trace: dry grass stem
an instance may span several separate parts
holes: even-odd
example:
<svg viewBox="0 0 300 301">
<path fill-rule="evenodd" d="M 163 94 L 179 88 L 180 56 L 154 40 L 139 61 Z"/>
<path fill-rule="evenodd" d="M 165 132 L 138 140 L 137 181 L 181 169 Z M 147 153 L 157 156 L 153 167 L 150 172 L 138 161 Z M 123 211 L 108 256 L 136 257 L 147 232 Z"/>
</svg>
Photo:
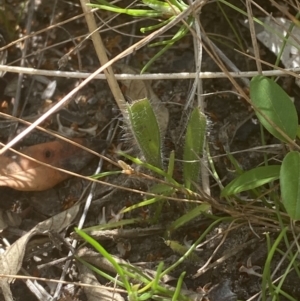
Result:
<svg viewBox="0 0 300 301">
<path fill-rule="evenodd" d="M 105 47 L 103 43 L 93 14 L 91 11 L 92 9 L 86 5 L 91 2 L 88 0 L 81 0 L 81 4 L 83 12 L 85 13 L 85 17 L 90 33 L 92 33 L 91 37 L 94 45 L 94 47 L 101 65 L 105 65 L 109 60 L 106 54 Z M 116 80 L 111 65 L 104 69 L 104 73 L 107 79 L 109 86 L 117 104 L 123 115 L 125 115 L 124 111 L 126 106 L 126 101 Z"/>
</svg>

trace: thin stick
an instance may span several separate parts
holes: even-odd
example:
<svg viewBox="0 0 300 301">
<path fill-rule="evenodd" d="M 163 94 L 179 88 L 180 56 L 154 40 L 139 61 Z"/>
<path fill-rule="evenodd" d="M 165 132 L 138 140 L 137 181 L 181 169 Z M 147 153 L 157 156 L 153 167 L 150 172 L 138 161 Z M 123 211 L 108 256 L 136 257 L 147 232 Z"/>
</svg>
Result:
<svg viewBox="0 0 300 301">
<path fill-rule="evenodd" d="M 115 74 L 115 78 L 118 80 L 162 80 L 185 79 L 193 79 L 197 77 L 204 79 L 219 78 L 227 78 L 227 73 L 221 72 L 202 72 L 198 73 L 194 72 L 182 72 L 178 73 L 164 73 L 142 74 Z M 59 71 L 47 70 L 23 67 L 14 66 L 0 65 L 0 71 L 10 72 L 15 73 L 22 73 L 32 75 L 40 75 L 52 77 L 84 78 L 88 78 L 92 73 L 81 72 Z M 277 76 L 285 76 L 289 75 L 299 79 L 300 77 L 296 72 L 300 72 L 300 67 L 294 68 L 286 68 L 286 69 L 274 66 L 275 65 L 260 60 L 261 62 L 274 68 L 277 70 L 270 70 L 262 71 L 262 75 L 270 77 Z M 258 71 L 242 71 L 238 72 L 228 72 L 229 75 L 234 78 L 250 78 L 255 76 L 259 74 Z M 103 80 L 107 77 L 103 74 L 98 74 L 93 78 Z M 251 56 L 244 54 L 246 57 L 252 58 Z"/>
</svg>

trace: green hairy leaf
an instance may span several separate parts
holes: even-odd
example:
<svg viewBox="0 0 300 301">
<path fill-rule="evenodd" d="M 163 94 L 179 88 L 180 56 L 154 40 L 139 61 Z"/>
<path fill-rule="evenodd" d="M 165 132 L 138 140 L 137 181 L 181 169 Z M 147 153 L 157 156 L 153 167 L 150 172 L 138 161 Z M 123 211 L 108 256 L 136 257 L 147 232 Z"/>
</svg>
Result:
<svg viewBox="0 0 300 301">
<path fill-rule="evenodd" d="M 205 142 L 206 128 L 206 124 L 207 122 L 206 117 L 200 110 L 200 108 L 195 108 L 192 113 L 188 122 L 185 140 L 184 148 L 183 161 L 184 159 L 183 167 L 183 171 L 185 187 L 189 189 L 191 188 L 193 182 L 197 183 L 199 175 L 200 169 L 201 164 L 200 159 L 203 153 L 204 146 Z"/>
<path fill-rule="evenodd" d="M 161 144 L 161 136 L 159 126 L 154 112 L 149 100 L 147 98 L 139 100 L 128 106 L 129 121 L 131 129 L 135 139 L 138 146 L 145 158 L 147 163 L 160 168 L 162 167 Z"/>
</svg>

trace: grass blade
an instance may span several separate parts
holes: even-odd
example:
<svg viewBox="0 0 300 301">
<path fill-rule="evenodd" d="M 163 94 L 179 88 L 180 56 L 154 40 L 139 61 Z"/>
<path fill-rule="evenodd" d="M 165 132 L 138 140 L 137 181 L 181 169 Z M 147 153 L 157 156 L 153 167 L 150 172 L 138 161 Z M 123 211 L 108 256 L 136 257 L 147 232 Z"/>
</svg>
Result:
<svg viewBox="0 0 300 301">
<path fill-rule="evenodd" d="M 261 186 L 267 183 L 269 183 L 279 178 L 280 170 L 280 165 L 271 165 L 265 166 L 255 168 L 251 170 L 245 172 L 236 178 L 225 187 L 220 195 L 223 197 L 236 194 L 245 191 L 253 189 Z"/>
</svg>

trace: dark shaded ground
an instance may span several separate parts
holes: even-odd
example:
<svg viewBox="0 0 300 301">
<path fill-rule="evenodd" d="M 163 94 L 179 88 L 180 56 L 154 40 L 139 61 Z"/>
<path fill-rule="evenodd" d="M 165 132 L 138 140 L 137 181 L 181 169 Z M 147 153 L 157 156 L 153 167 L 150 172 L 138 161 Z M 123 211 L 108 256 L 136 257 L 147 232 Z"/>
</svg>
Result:
<svg viewBox="0 0 300 301">
<path fill-rule="evenodd" d="M 222 246 L 218 249 L 211 262 L 222 261 L 197 278 L 191 277 L 205 264 L 220 242 L 220 238 L 213 239 L 199 251 L 200 262 L 187 262 L 180 266 L 173 275 L 176 279 L 182 271 L 187 271 L 185 284 L 188 289 L 194 290 L 211 282 L 214 285 L 226 282 L 239 300 L 246 300 L 261 290 L 261 278 L 238 271 L 251 256 L 252 264 L 263 268 L 267 255 L 266 242 L 264 238 L 265 227 L 254 225 L 253 232 L 247 222 L 234 229 L 235 224 L 224 223 L 218 225 L 206 238 L 228 230 L 232 227 Z M 207 114 L 210 120 L 208 139 L 214 156 L 224 154 L 224 141 L 220 138 L 222 131 L 226 131 L 228 138 L 227 143 L 232 151 L 241 150 L 260 145 L 259 128 L 251 119 L 251 108 L 234 94 L 227 92 L 207 97 Z M 45 192 L 19 192 L 9 188 L 0 188 L 0 205 L 2 209 L 13 210 L 23 215 L 23 221 L 19 229 L 26 231 L 38 222 L 56 214 L 76 202 L 87 185 L 87 181 L 77 178 L 72 178 Z M 62 114 L 61 121 L 65 127 L 78 126 L 86 129 L 98 123 L 98 132 L 112 120 L 118 117 L 118 111 L 105 81 L 98 80 L 92 82 L 78 93 Z M 87 30 L 84 19 L 80 18 L 48 32 L 37 35 L 30 39 L 26 66 L 37 66 L 41 69 L 57 70 L 57 61 L 75 46 L 71 39 L 78 44 Z M 132 248 L 122 256 L 132 263 L 144 263 L 145 267 L 155 269 L 160 261 L 165 261 L 166 266 L 181 257 L 163 242 L 163 232 L 144 238 L 127 238 L 111 239 L 100 241 L 107 250 L 113 254 L 119 255 L 118 243 L 129 243 Z M 170 114 L 170 120 L 165 143 L 165 152 L 175 149 L 180 158 L 182 141 L 177 143 L 186 118 L 182 118 L 182 106 L 186 101 L 192 82 L 187 80 L 155 81 L 152 86 L 159 97 L 168 107 Z M 219 34 L 214 41 L 235 64 L 241 70 L 256 70 L 254 62 L 228 47 L 235 38 L 216 3 L 206 5 L 201 14 L 201 22 L 207 32 Z M 104 204 L 108 215 L 141 200 L 140 195 L 118 190 L 111 190 L 98 184 L 86 225 L 91 226 L 98 224 Z M 194 71 L 194 61 L 192 39 L 189 34 L 153 65 L 151 72 L 169 72 Z M 61 265 L 39 270 L 35 266 L 67 255 L 68 249 L 64 247 L 59 251 L 51 244 L 41 248 L 35 255 L 42 258 L 38 263 L 29 251 L 23 266 L 30 274 L 48 278 L 60 278 Z M 29 117 L 37 114 L 46 102 L 40 97 L 46 85 L 36 81 L 32 84 L 33 77 L 24 75 L 20 106 L 24 108 L 23 117 Z M 99 65 L 92 43 L 88 39 L 76 54 L 72 54 L 62 70 L 69 71 L 94 71 Z M 210 224 L 212 220 L 200 218 L 172 234 L 171 239 L 183 243 L 183 238 L 194 241 Z M 131 41 L 125 35 L 109 30 L 102 33 L 106 46 L 112 57 L 135 42 L 136 38 Z M 53 5 L 52 1 L 43 1 L 35 9 L 32 25 L 32 32 L 49 26 Z M 55 13 L 54 24 L 82 13 L 77 1 L 58 1 Z M 186 208 L 180 203 L 165 203 L 158 223 L 163 227 L 183 214 Z M 55 101 L 59 100 L 78 84 L 80 80 L 57 78 L 57 88 L 50 100 Z M 204 93 L 234 90 L 228 79 L 206 79 L 204 83 Z M 13 30 L 18 17 L 14 17 L 11 25 L 2 26 L 4 35 L 7 41 L 14 40 L 25 28 L 27 10 L 20 16 L 18 31 Z M 157 48 L 144 48 L 133 55 L 126 63 L 139 69 L 156 52 Z M 224 184 L 234 177 L 233 168 L 227 157 L 215 158 L 216 167 L 221 179 L 226 178 Z M 236 159 L 245 170 L 262 163 L 262 155 L 252 152 L 237 155 Z M 240 16 L 229 9 L 228 15 L 243 39 L 245 50 L 251 44 L 248 30 L 239 25 Z M 54 138 L 37 130 L 23 139 L 19 146 L 34 145 Z M 12 288 L 15 300 L 35 300 L 22 281 L 16 281 Z M 146 190 L 149 183 L 131 180 L 123 176 L 105 179 L 113 183 Z M 295 277 L 291 275 L 286 282 L 284 289 L 296 299 L 300 299 L 300 288 L 294 282 Z M 125 216 L 129 218 L 145 216 L 145 222 L 136 226 L 143 227 L 148 226 L 146 218 L 154 215 L 155 208 L 149 208 L 149 212 L 139 210 Z M 203 71 L 220 71 L 209 55 L 204 53 L 203 62 Z M 2 111 L 12 113 L 12 95 L 1 95 Z M 20 50 L 12 46 L 8 55 L 8 64 L 20 58 Z M 1 120 L 1 142 L 6 143 L 9 135 L 9 126 Z M 1 236 L 8 237 L 11 243 L 19 237 L 19 233 L 7 228 Z M 3 79 L 7 88 L 17 81 L 17 74 L 6 74 Z M 46 129 L 58 130 L 56 115 L 43 125 Z M 93 173 L 97 164 L 96 159 L 81 172 L 86 176 Z M 120 15 L 109 25 L 117 26 L 131 19 Z M 267 50 L 262 47 L 263 58 L 274 63 L 274 56 Z M 7 6 L 11 15 L 18 8 L 19 4 L 13 1 Z M 122 132 L 118 128 L 114 143 L 115 147 L 121 142 Z M 120 27 L 123 33 L 132 33 L 132 25 Z M 179 180 L 181 176 L 181 168 L 179 164 L 175 173 Z M 220 194 L 217 188 L 213 188 L 212 193 L 218 199 Z M 79 289 L 78 300 L 85 300 L 84 294 Z M 94 139 L 105 139 L 106 130 Z M 104 163 L 104 170 L 109 170 L 113 168 L 109 163 Z M 114 158 L 111 146 L 107 156 Z M 70 273 L 67 279 L 77 281 Z M 232 300 L 218 297 L 210 300 Z M 48 49 L 40 52 L 44 47 L 46 39 Z M 100 17 L 105 18 L 109 14 L 103 13 Z M 269 136 L 267 143 L 274 143 Z M 279 257 L 272 263 L 275 267 Z M 136 35 L 140 35 L 138 29 L 137 23 Z M 16 131 L 22 131 L 22 124 Z M 20 65 L 18 60 L 12 65 Z M 41 256 L 46 251 L 48 256 Z M 293 86 L 292 93 L 297 92 Z M 70 42 L 58 44 L 66 40 Z M 236 252 L 238 246 L 242 247 Z M 247 122 L 241 125 L 248 118 Z"/>
</svg>

